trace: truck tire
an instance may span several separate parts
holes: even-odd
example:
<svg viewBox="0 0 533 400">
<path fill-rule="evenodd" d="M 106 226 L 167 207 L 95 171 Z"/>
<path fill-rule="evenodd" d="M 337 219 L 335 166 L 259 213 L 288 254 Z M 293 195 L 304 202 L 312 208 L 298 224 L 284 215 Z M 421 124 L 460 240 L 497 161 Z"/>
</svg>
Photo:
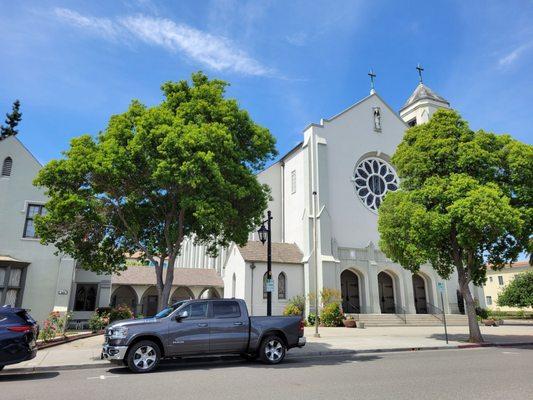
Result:
<svg viewBox="0 0 533 400">
<path fill-rule="evenodd" d="M 5 365 L 0 365 L 0 371 L 3 370 L 4 366 Z"/>
<path fill-rule="evenodd" d="M 159 364 L 161 357 L 161 352 L 158 345 L 152 341 L 146 340 L 134 344 L 129 350 L 126 359 L 127 366 L 132 372 L 139 373 L 145 373 L 153 371 Z"/>
<path fill-rule="evenodd" d="M 259 356 L 262 362 L 268 364 L 277 364 L 281 362 L 285 357 L 287 348 L 285 343 L 283 339 L 276 335 L 272 335 L 263 339 L 260 346 L 259 352 Z"/>
</svg>

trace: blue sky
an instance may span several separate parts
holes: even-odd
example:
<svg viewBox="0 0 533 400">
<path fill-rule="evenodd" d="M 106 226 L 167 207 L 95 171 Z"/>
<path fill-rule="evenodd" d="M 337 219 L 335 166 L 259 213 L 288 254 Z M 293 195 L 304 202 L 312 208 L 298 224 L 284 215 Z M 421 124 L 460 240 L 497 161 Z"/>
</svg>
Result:
<svg viewBox="0 0 533 400">
<path fill-rule="evenodd" d="M 110 115 L 123 112 L 134 97 L 151 106 L 161 100 L 160 86 L 163 81 L 186 79 L 197 69 L 230 82 L 229 96 L 237 98 L 257 122 L 269 128 L 278 140 L 278 149 L 283 154 L 300 140 L 302 130 L 306 125 L 334 115 L 367 95 L 369 91 L 368 71 L 372 67 L 377 74 L 376 90 L 397 111 L 417 85 L 416 64 L 425 66 L 424 80 L 432 89 L 449 100 L 471 124 L 472 128 L 510 134 L 527 143 L 533 143 L 533 23 L 533 2 L 529 1 L 402 1 L 273 1 L 251 2 L 228 0 L 200 1 L 18 1 L 0 0 L 0 113 L 7 112 L 15 98 L 21 99 L 23 116 L 20 138 L 42 163 L 59 156 L 72 137 L 85 133 L 94 134 L 105 127 Z"/>
</svg>

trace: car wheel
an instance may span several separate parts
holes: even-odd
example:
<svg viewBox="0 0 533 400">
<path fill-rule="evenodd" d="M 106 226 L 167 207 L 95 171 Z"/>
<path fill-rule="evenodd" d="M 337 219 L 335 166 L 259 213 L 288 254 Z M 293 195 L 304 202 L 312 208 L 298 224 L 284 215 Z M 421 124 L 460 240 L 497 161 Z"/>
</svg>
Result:
<svg viewBox="0 0 533 400">
<path fill-rule="evenodd" d="M 132 372 L 139 373 L 144 373 L 153 371 L 158 365 L 161 358 L 161 353 L 158 345 L 151 341 L 140 341 L 132 346 L 127 355 L 127 365 Z"/>
<path fill-rule="evenodd" d="M 281 362 L 284 358 L 286 354 L 286 346 L 284 341 L 279 337 L 274 335 L 266 338 L 262 341 L 260 348 L 260 358 L 262 362 L 269 364 L 277 364 Z"/>
</svg>

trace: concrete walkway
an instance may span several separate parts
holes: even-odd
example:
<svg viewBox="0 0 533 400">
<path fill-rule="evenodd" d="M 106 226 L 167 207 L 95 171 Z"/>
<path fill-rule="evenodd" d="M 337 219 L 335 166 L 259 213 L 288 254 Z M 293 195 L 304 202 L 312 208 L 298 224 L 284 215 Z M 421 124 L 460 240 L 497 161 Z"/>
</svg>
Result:
<svg viewBox="0 0 533 400">
<path fill-rule="evenodd" d="M 306 328 L 305 334 L 308 341 L 307 345 L 301 349 L 294 349 L 289 352 L 288 357 L 294 357 L 377 352 L 427 349 L 456 348 L 467 345 L 468 333 L 468 328 L 460 326 L 449 327 L 449 345 L 445 341 L 443 327 L 374 327 L 363 329 L 335 328 L 319 328 L 320 338 L 314 338 L 314 328 Z M 99 359 L 103 340 L 101 335 L 53 347 L 47 349 L 39 350 L 36 358 L 26 362 L 5 367 L 5 372 L 25 372 L 35 370 L 52 370 L 86 368 L 100 367 L 111 364 L 107 361 Z M 494 345 L 533 344 L 533 326 L 512 326 L 504 325 L 497 327 L 480 327 L 486 342 Z"/>
</svg>

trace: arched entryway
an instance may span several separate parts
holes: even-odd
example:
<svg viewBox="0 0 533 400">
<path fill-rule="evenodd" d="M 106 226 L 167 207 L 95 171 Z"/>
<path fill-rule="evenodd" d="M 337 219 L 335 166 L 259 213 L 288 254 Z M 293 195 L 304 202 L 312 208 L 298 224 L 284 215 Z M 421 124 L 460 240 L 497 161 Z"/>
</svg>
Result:
<svg viewBox="0 0 533 400">
<path fill-rule="evenodd" d="M 381 313 L 395 313 L 395 299 L 393 279 L 388 273 L 384 272 L 380 272 L 378 275 L 379 296 Z"/>
<path fill-rule="evenodd" d="M 172 304 L 182 300 L 185 300 L 194 299 L 194 295 L 192 291 L 187 287 L 181 286 L 183 287 L 178 287 L 173 293 L 171 297 L 171 302 Z"/>
<path fill-rule="evenodd" d="M 357 275 L 352 271 L 348 270 L 344 270 L 341 274 L 341 285 L 342 305 L 344 313 L 361 313 L 360 302 L 360 298 L 359 279 Z"/>
<path fill-rule="evenodd" d="M 145 291 L 142 297 L 141 302 L 142 307 L 141 312 L 145 317 L 149 317 L 153 316 L 157 313 L 158 307 L 158 295 L 156 287 L 152 286 Z"/>
<path fill-rule="evenodd" d="M 427 314 L 428 312 L 426 289 L 426 285 L 425 281 L 423 277 L 415 273 L 412 278 L 414 299 L 416 312 L 418 314 Z"/>
<path fill-rule="evenodd" d="M 220 296 L 218 292 L 215 288 L 205 288 L 200 294 L 198 298 L 203 299 L 220 298 Z"/>
<path fill-rule="evenodd" d="M 127 285 L 121 285 L 116 288 L 113 292 L 111 299 L 111 307 L 117 307 L 123 305 L 129 307 L 135 314 L 137 305 L 137 296 L 134 290 L 131 286 Z"/>
</svg>

